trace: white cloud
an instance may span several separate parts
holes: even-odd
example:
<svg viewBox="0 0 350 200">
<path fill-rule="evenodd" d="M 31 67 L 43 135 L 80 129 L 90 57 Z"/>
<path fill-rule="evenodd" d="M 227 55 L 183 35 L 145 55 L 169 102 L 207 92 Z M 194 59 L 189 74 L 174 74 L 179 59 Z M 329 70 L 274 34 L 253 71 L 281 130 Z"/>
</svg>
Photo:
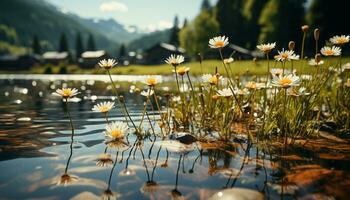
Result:
<svg viewBox="0 0 350 200">
<path fill-rule="evenodd" d="M 108 1 L 110 2 L 105 2 L 100 5 L 100 10 L 106 12 L 111 12 L 115 11 L 120 12 L 126 12 L 128 11 L 128 7 L 124 4 L 116 1 Z"/>
</svg>

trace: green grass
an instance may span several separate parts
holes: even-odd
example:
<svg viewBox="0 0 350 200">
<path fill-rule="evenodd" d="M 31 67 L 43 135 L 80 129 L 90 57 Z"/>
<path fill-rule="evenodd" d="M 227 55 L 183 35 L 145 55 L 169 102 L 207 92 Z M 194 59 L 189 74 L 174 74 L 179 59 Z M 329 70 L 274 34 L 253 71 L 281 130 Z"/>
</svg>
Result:
<svg viewBox="0 0 350 200">
<path fill-rule="evenodd" d="M 174 68 L 166 64 L 161 65 L 138 65 L 122 66 L 118 66 L 112 69 L 112 74 L 133 75 L 171 75 Z M 248 74 L 255 75 L 261 75 L 266 74 L 267 70 L 267 61 L 264 60 L 255 62 L 248 60 L 246 61 L 234 61 L 230 66 L 232 73 L 236 75 Z M 193 62 L 182 64 L 184 66 L 190 67 L 190 74 L 195 75 L 200 75 L 203 73 L 214 73 L 217 66 L 219 73 L 225 75 L 223 64 L 218 60 L 207 60 L 202 63 L 202 69 L 199 62 Z M 67 65 L 67 72 L 73 74 L 105 74 L 105 71 L 102 69 L 82 69 L 75 65 Z M 306 73 L 310 73 L 315 70 L 315 67 L 309 66 L 307 61 L 297 61 L 293 64 L 295 69 L 299 72 Z M 44 66 L 37 66 L 25 71 L 20 71 L 17 73 L 36 74 L 43 74 L 47 68 Z M 328 59 L 330 60 L 325 59 L 325 66 L 329 66 L 328 63 L 329 61 L 330 66 L 335 66 L 339 59 L 337 58 Z M 282 66 L 281 62 L 270 61 L 270 68 L 277 67 L 281 68 Z M 60 66 L 50 66 L 53 74 L 59 73 Z M 343 64 L 350 62 L 350 56 L 342 59 Z M 286 62 L 286 69 L 291 69 L 291 62 Z M 0 73 L 14 73 L 14 71 L 0 71 Z"/>
</svg>

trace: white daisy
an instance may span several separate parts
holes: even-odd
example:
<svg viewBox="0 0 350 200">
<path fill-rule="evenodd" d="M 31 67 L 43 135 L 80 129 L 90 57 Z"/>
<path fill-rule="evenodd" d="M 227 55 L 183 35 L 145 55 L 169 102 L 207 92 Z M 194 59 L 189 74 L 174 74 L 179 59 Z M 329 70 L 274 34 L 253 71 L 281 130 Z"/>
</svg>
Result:
<svg viewBox="0 0 350 200">
<path fill-rule="evenodd" d="M 151 96 L 154 94 L 154 90 L 153 90 L 147 89 L 149 90 L 143 91 L 140 93 L 141 95 L 146 97 Z"/>
<path fill-rule="evenodd" d="M 224 63 L 227 64 L 229 64 L 233 62 L 234 60 L 231 56 L 230 58 L 224 59 Z"/>
<path fill-rule="evenodd" d="M 221 48 L 222 48 L 228 45 L 229 44 L 228 39 L 228 37 L 224 36 L 219 36 L 215 37 L 209 40 L 209 47 L 212 48 L 216 48 L 214 49 Z"/>
<path fill-rule="evenodd" d="M 114 140 L 122 139 L 126 134 L 128 130 L 129 127 L 128 126 L 126 123 L 119 121 L 114 121 L 116 122 L 109 123 L 105 128 L 105 135 L 111 139 Z"/>
<path fill-rule="evenodd" d="M 161 82 L 161 77 L 159 76 L 147 76 L 143 82 L 147 85 L 151 87 L 153 87 L 159 83 Z"/>
<path fill-rule="evenodd" d="M 325 56 L 340 56 L 341 54 L 341 48 L 339 47 L 334 46 L 330 47 L 324 46 L 326 47 L 324 47 L 321 49 L 321 53 Z"/>
<path fill-rule="evenodd" d="M 281 68 L 272 68 L 270 71 L 270 73 L 274 76 L 279 76 L 283 74 L 283 69 Z"/>
<path fill-rule="evenodd" d="M 278 51 L 278 55 L 275 56 L 275 59 L 278 61 L 280 61 L 285 62 L 283 61 L 297 60 L 299 59 L 299 55 L 294 54 L 294 51 L 292 50 L 281 50 L 283 51 Z"/>
<path fill-rule="evenodd" d="M 109 69 L 113 67 L 119 63 L 114 59 L 104 59 L 102 60 L 97 64 L 102 68 L 107 69 Z"/>
<path fill-rule="evenodd" d="M 219 96 L 228 98 L 229 97 L 233 96 L 233 94 L 231 90 L 232 89 L 227 88 L 223 88 L 225 89 L 219 90 L 217 91 L 218 95 Z"/>
<path fill-rule="evenodd" d="M 173 54 L 165 60 L 166 63 L 173 66 L 176 66 L 182 63 L 183 61 L 184 63 L 184 56 L 180 55 L 173 55 Z"/>
<path fill-rule="evenodd" d="M 244 96 L 249 94 L 249 90 L 246 88 L 242 89 L 236 88 L 234 90 L 234 94 L 241 96 Z"/>
<path fill-rule="evenodd" d="M 341 45 L 349 42 L 350 38 L 350 36 L 348 35 L 343 35 L 339 36 L 335 36 L 331 38 L 330 39 L 331 43 L 335 44 L 336 45 Z"/>
<path fill-rule="evenodd" d="M 95 106 L 91 109 L 96 112 L 106 113 L 110 111 L 114 106 L 115 103 L 113 102 L 107 101 L 109 102 L 105 102 L 99 103 L 95 105 L 93 105 Z"/>
<path fill-rule="evenodd" d="M 306 96 L 311 94 L 308 92 L 306 92 L 306 88 L 305 87 L 301 87 L 297 90 L 296 90 L 293 88 L 289 88 L 288 91 L 289 89 L 288 95 L 297 97 L 302 96 Z"/>
<path fill-rule="evenodd" d="M 168 64 L 174 66 L 176 66 L 184 62 L 185 61 L 185 57 L 184 57 L 181 55 L 175 55 L 173 54 L 171 55 L 164 61 Z"/>
<path fill-rule="evenodd" d="M 187 73 L 190 69 L 189 67 L 180 67 L 176 69 L 176 72 L 181 76 L 182 76 Z M 172 71 L 175 72 L 175 70 Z"/>
<path fill-rule="evenodd" d="M 260 89 L 265 87 L 265 84 L 263 83 L 258 83 L 254 82 L 250 81 L 252 82 L 247 82 L 245 86 L 246 88 L 254 90 L 256 89 Z"/>
<path fill-rule="evenodd" d="M 222 77 L 217 75 L 205 74 L 203 76 L 202 74 L 202 78 L 201 76 L 203 82 L 206 83 L 208 83 L 212 85 L 217 85 Z"/>
<path fill-rule="evenodd" d="M 288 88 L 292 86 L 297 86 L 299 83 L 300 79 L 299 77 L 292 74 L 288 74 L 290 75 L 282 76 L 273 76 L 272 83 L 272 85 L 279 87 L 286 88 Z"/>
<path fill-rule="evenodd" d="M 346 63 L 346 64 L 342 66 L 342 71 L 350 71 L 350 63 Z"/>
<path fill-rule="evenodd" d="M 318 61 L 315 59 L 311 59 L 308 63 L 310 64 L 308 65 L 314 66 L 318 66 L 324 64 L 324 61 L 320 60 Z"/>
<path fill-rule="evenodd" d="M 80 93 L 78 91 L 76 88 L 63 88 L 61 89 L 57 89 L 55 93 L 53 94 L 58 95 L 66 99 L 69 98 L 70 98 Z"/>
<path fill-rule="evenodd" d="M 256 46 L 259 50 L 265 53 L 269 53 L 271 50 L 275 48 L 276 44 L 276 42 L 272 43 L 262 44 Z"/>
</svg>

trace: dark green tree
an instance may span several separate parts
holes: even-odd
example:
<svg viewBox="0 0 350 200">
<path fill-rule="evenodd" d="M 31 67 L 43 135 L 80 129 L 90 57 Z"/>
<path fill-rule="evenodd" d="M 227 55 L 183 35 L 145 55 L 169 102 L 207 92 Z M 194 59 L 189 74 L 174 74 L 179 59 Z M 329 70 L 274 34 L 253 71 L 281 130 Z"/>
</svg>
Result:
<svg viewBox="0 0 350 200">
<path fill-rule="evenodd" d="M 121 59 L 125 57 L 126 55 L 126 48 L 125 44 L 121 44 L 119 51 L 119 58 Z"/>
<path fill-rule="evenodd" d="M 67 39 L 65 33 L 61 33 L 59 43 L 59 52 L 68 52 L 68 44 Z"/>
<path fill-rule="evenodd" d="M 288 42 L 292 40 L 295 41 L 300 41 L 302 34 L 300 28 L 304 23 L 305 10 L 304 6 L 305 0 L 269 0 L 267 4 L 264 7 L 260 17 L 259 24 L 262 26 L 261 31 L 259 38 L 259 42 L 277 42 L 278 46 L 287 48 Z"/>
<path fill-rule="evenodd" d="M 247 42 L 247 46 L 246 47 L 250 49 L 255 49 L 257 44 L 260 31 L 261 27 L 258 23 L 262 10 L 264 6 L 267 2 L 269 0 L 246 0 L 244 4 L 243 13 L 246 23 L 246 36 L 245 41 Z"/>
<path fill-rule="evenodd" d="M 170 34 L 169 43 L 174 45 L 177 46 L 179 45 L 179 30 L 180 32 L 179 25 L 179 21 L 178 16 L 175 16 L 174 20 L 173 27 Z"/>
<path fill-rule="evenodd" d="M 87 45 L 87 50 L 90 51 L 95 51 L 96 49 L 95 42 L 94 38 L 92 34 L 89 34 Z"/>
<path fill-rule="evenodd" d="M 38 35 L 34 35 L 33 37 L 32 44 L 32 52 L 35 54 L 40 55 L 41 53 L 41 49 L 40 42 L 37 36 Z"/>
<path fill-rule="evenodd" d="M 244 37 L 245 39 L 246 30 L 245 32 L 243 13 L 242 15 L 243 0 L 219 0 L 216 5 L 217 9 L 216 14 L 217 21 L 219 22 L 220 26 L 220 33 L 228 37 L 230 42 L 236 44 L 243 46 L 245 46 Z"/>
<path fill-rule="evenodd" d="M 210 11 L 212 7 L 209 1 L 210 0 L 203 0 L 201 6 L 201 10 L 203 10 Z"/>
<path fill-rule="evenodd" d="M 188 24 L 188 21 L 185 17 L 182 28 L 186 28 Z"/>
<path fill-rule="evenodd" d="M 219 24 L 216 19 L 215 15 L 208 11 L 202 11 L 195 19 L 184 28 L 180 31 L 179 36 L 180 42 L 180 46 L 186 49 L 186 53 L 194 58 L 199 52 L 203 55 L 209 51 L 208 43 L 209 39 L 219 34 Z"/>
<path fill-rule="evenodd" d="M 349 4 L 344 5 L 345 1 L 339 0 L 325 1 L 327 0 L 312 0 L 311 4 L 309 8 L 309 11 L 306 17 L 308 23 L 312 29 L 319 28 L 320 32 L 320 42 L 323 42 L 331 37 L 335 35 L 348 34 L 350 33 L 350 27 L 348 24 L 344 24 L 341 22 L 346 22 L 348 18 L 348 14 Z"/>
<path fill-rule="evenodd" d="M 79 59 L 81 55 L 84 51 L 84 49 L 82 39 L 81 34 L 78 32 L 76 36 L 75 51 L 76 55 L 76 59 Z"/>
</svg>

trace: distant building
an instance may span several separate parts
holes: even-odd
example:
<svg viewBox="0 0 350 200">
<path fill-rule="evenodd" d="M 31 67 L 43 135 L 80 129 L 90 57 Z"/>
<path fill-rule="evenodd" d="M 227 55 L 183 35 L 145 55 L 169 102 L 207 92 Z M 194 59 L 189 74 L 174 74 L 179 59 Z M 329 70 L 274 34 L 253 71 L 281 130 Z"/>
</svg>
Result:
<svg viewBox="0 0 350 200">
<path fill-rule="evenodd" d="M 81 54 L 81 57 L 78 62 L 79 62 L 79 66 L 82 68 L 95 68 L 100 60 L 109 58 L 109 56 L 104 50 L 100 50 L 98 51 L 87 51 Z"/>
<path fill-rule="evenodd" d="M 42 56 L 42 58 L 44 62 L 44 64 L 52 64 L 56 65 L 61 63 L 68 64 L 69 60 L 69 54 L 68 52 L 64 52 L 48 51 L 50 52 L 45 52 Z"/>
<path fill-rule="evenodd" d="M 5 56 L 0 56 L 0 70 L 23 70 L 28 69 L 33 66 L 39 63 L 41 58 L 35 55 L 21 55 L 17 56 L 13 55 L 3 55 Z"/>
<path fill-rule="evenodd" d="M 164 63 L 164 59 L 168 57 L 172 54 L 184 54 L 185 52 L 185 50 L 183 48 L 177 47 L 173 45 L 166 43 L 159 43 L 144 51 L 143 59 L 143 64 L 162 64 Z"/>
</svg>

